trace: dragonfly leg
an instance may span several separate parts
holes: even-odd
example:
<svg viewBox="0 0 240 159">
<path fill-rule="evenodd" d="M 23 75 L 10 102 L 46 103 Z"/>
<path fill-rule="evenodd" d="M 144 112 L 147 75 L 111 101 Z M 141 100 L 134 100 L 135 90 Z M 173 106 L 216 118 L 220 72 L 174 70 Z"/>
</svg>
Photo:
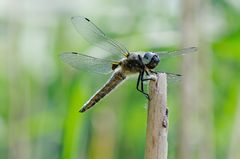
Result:
<svg viewBox="0 0 240 159">
<path fill-rule="evenodd" d="M 147 76 L 147 78 L 142 78 L 142 82 L 143 81 L 155 80 L 155 78 L 154 78 L 150 75 L 148 71 L 145 71 L 145 72 Z M 144 77 L 144 76 L 143 75 L 143 77 Z"/>
<path fill-rule="evenodd" d="M 145 70 L 146 75 L 149 76 L 149 74 L 147 70 Z"/>
<path fill-rule="evenodd" d="M 141 90 L 139 90 L 140 77 L 141 73 L 139 73 L 137 83 L 136 89 L 141 92 Z"/>
<path fill-rule="evenodd" d="M 149 95 L 150 94 L 145 93 L 144 88 L 144 83 L 143 82 L 147 80 L 145 79 L 144 78 L 144 72 L 142 72 L 141 75 L 141 88 L 142 92 L 148 100 L 150 100 Z"/>
<path fill-rule="evenodd" d="M 142 80 L 144 73 L 142 72 L 140 72 L 138 77 L 136 89 L 143 94 L 144 94 L 145 97 L 149 100 L 150 99 L 148 94 L 144 92 L 143 85 L 143 81 Z M 142 84 L 141 85 L 141 89 L 139 89 L 139 84 Z M 141 82 L 142 83 L 140 83 L 140 82 Z"/>
<path fill-rule="evenodd" d="M 158 72 L 151 70 L 149 71 L 152 73 L 157 74 Z"/>
</svg>

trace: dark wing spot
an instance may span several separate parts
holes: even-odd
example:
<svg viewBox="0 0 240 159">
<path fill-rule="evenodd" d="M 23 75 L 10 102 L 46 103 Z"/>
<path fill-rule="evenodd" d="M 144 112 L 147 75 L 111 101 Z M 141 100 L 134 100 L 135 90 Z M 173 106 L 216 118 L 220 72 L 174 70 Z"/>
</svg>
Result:
<svg viewBox="0 0 240 159">
<path fill-rule="evenodd" d="M 91 21 L 87 18 L 84 19 L 90 22 Z"/>
<path fill-rule="evenodd" d="M 73 54 L 77 54 L 79 53 L 73 52 L 71 53 Z"/>
</svg>

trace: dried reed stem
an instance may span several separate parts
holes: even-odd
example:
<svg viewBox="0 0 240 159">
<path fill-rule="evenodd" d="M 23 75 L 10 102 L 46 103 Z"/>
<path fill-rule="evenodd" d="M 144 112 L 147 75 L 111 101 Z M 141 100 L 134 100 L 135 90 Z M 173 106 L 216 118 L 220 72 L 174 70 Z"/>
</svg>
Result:
<svg viewBox="0 0 240 159">
<path fill-rule="evenodd" d="M 150 99 L 148 107 L 147 126 L 146 140 L 145 155 L 145 159 L 167 159 L 168 144 L 167 140 L 168 128 L 167 105 L 167 77 L 165 73 L 158 73 L 157 76 L 156 80 L 151 80 L 149 86 L 149 91 Z"/>
</svg>

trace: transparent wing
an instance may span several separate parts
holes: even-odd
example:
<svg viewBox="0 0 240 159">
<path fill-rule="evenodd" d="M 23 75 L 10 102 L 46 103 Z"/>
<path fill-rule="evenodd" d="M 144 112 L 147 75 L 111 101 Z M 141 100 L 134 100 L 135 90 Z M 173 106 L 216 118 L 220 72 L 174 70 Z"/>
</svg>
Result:
<svg viewBox="0 0 240 159">
<path fill-rule="evenodd" d="M 181 80 L 182 76 L 183 75 L 172 73 L 168 73 L 164 72 L 167 74 L 167 82 L 170 83 L 175 83 Z"/>
<path fill-rule="evenodd" d="M 102 59 L 93 57 L 78 53 L 74 52 L 67 52 L 61 54 L 60 57 L 62 60 L 63 61 L 68 64 L 77 69 L 79 69 L 91 72 L 99 73 L 103 74 L 107 74 L 111 72 L 112 72 L 111 66 L 112 66 L 113 61 L 109 60 Z"/>
<path fill-rule="evenodd" d="M 124 46 L 109 38 L 104 34 L 102 30 L 101 30 L 93 23 L 88 19 L 84 17 L 81 16 L 71 17 L 72 22 L 74 25 L 77 31 L 90 43 L 94 45 L 107 51 L 108 52 L 118 56 L 119 58 L 121 55 L 121 54 L 127 57 L 129 54 L 129 52 Z"/>
<path fill-rule="evenodd" d="M 161 58 L 173 57 L 175 56 L 184 55 L 189 53 L 193 53 L 197 51 L 197 48 L 195 47 L 188 47 L 190 48 L 180 49 L 182 50 L 170 51 L 171 52 L 167 51 L 156 52 L 159 56 Z"/>
<path fill-rule="evenodd" d="M 181 80 L 183 76 L 179 74 L 165 72 L 161 72 L 159 71 L 155 73 L 166 73 L 167 75 L 167 83 L 176 83 L 180 81 L 181 81 Z M 148 83 L 146 80 L 144 84 L 147 84 Z"/>
</svg>

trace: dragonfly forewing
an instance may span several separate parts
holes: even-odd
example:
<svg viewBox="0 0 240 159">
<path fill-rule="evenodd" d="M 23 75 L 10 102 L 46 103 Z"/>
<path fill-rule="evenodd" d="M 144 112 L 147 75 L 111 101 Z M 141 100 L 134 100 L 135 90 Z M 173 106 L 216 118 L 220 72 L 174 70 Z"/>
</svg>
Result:
<svg viewBox="0 0 240 159">
<path fill-rule="evenodd" d="M 122 45 L 113 40 L 106 36 L 102 30 L 98 28 L 95 24 L 88 19 L 84 17 L 80 16 L 75 16 L 77 17 L 72 17 L 72 22 L 74 25 L 77 31 L 90 43 L 98 47 L 103 49 L 108 52 L 113 54 L 118 57 L 118 60 L 121 55 L 123 55 L 127 57 L 129 55 L 129 51 Z"/>
<path fill-rule="evenodd" d="M 180 49 L 182 50 L 170 51 L 166 51 L 156 52 L 159 56 L 160 58 L 164 58 L 178 56 L 187 54 L 191 53 L 195 53 L 197 50 L 197 48 L 195 47 L 188 47 L 190 48 Z"/>
<path fill-rule="evenodd" d="M 77 69 L 78 69 L 91 72 L 99 73 L 103 74 L 107 74 L 112 72 L 112 64 L 114 61 L 103 59 L 93 57 L 78 53 L 74 52 L 65 52 L 60 55 L 60 58 L 66 63 Z"/>
</svg>

